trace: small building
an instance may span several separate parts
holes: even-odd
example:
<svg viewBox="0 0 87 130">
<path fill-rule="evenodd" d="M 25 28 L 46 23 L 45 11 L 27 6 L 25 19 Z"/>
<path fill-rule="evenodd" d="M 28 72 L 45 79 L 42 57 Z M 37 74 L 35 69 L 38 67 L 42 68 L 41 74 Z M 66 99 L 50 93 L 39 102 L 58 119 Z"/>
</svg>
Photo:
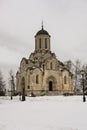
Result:
<svg viewBox="0 0 87 130">
<path fill-rule="evenodd" d="M 51 49 L 51 45 L 50 40 L 51 37 L 47 31 L 43 29 L 43 25 L 42 28 L 42 29 L 36 33 L 35 38 L 35 48 L 34 52 L 31 53 L 28 59 L 24 58 L 22 58 L 19 69 L 16 75 L 16 80 L 17 92 L 22 94 L 24 91 L 26 95 L 28 95 L 33 94 L 37 96 L 42 95 L 52 95 L 69 94 L 73 94 L 73 82 L 72 78 L 73 78 L 72 74 L 65 66 L 62 62 L 57 59 L 55 53 L 52 53 Z"/>
</svg>

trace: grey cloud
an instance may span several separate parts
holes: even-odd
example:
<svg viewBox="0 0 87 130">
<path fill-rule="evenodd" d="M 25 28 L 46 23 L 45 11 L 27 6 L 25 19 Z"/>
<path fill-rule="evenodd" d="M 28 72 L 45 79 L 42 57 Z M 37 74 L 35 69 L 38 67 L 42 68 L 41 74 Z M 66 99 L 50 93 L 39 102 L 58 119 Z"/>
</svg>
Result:
<svg viewBox="0 0 87 130">
<path fill-rule="evenodd" d="M 20 38 L 17 36 L 13 36 L 10 34 L 6 32 L 0 31 L 0 46 L 6 46 L 7 48 L 16 52 L 16 51 L 20 53 L 21 53 L 25 52 L 23 51 L 27 49 L 25 48 L 29 48 L 29 43 L 25 41 L 27 40 L 24 41 Z"/>
<path fill-rule="evenodd" d="M 52 51 L 54 51 L 59 59 L 65 60 L 78 58 L 82 60 L 83 61 L 87 62 L 86 54 L 87 48 L 87 1 L 85 0 L 35 0 L 13 0 L 15 1 L 9 0 L 3 0 L 2 6 L 1 4 L 0 7 L 0 46 L 3 47 L 5 46 L 9 49 L 10 53 L 20 53 L 19 56 L 28 58 L 29 54 L 34 50 L 34 36 L 36 32 L 40 29 L 42 18 L 44 22 L 44 28 L 50 33 L 51 37 L 51 47 Z M 19 62 L 20 64 L 20 60 L 16 62 L 18 63 Z M 9 61 L 10 63 L 13 61 Z"/>
</svg>

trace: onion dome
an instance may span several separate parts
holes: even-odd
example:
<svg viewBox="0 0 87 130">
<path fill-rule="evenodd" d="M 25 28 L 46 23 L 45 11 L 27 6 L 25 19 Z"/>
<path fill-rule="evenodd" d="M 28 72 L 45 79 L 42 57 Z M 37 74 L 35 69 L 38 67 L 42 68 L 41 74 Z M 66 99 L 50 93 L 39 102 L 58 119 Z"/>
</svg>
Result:
<svg viewBox="0 0 87 130">
<path fill-rule="evenodd" d="M 48 32 L 47 31 L 43 29 L 43 25 L 42 24 L 42 29 L 37 32 L 35 36 L 35 37 L 39 35 L 46 35 L 50 36 Z"/>
</svg>

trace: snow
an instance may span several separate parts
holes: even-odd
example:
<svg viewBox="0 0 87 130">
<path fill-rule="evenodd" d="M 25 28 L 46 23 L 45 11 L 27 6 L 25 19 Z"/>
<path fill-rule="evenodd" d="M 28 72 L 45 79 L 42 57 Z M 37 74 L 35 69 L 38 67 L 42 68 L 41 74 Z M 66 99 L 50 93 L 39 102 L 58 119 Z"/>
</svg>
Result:
<svg viewBox="0 0 87 130">
<path fill-rule="evenodd" d="M 0 130 L 87 130 L 87 102 L 82 102 L 82 96 L 52 96 L 34 97 L 26 97 L 26 101 L 23 102 L 19 100 L 19 99 L 18 95 L 17 97 L 13 97 L 13 100 L 10 100 L 10 97 L 0 97 Z"/>
</svg>

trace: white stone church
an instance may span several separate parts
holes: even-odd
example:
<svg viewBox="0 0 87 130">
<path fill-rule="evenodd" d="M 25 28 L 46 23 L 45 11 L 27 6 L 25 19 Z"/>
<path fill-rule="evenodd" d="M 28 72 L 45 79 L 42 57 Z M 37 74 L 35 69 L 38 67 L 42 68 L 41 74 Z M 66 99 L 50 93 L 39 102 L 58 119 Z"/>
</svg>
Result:
<svg viewBox="0 0 87 130">
<path fill-rule="evenodd" d="M 42 28 L 42 29 L 36 33 L 35 38 L 35 48 L 34 52 L 31 53 L 28 59 L 24 58 L 21 60 L 19 69 L 16 75 L 16 78 L 17 92 L 22 94 L 23 92 L 27 95 L 29 95 L 33 93 L 35 96 L 46 95 L 57 95 L 69 93 L 69 94 L 73 94 L 73 86 L 72 81 L 73 76 L 71 72 L 66 68 L 64 64 L 57 59 L 55 53 L 52 53 L 51 48 L 50 39 L 51 37 L 47 31 L 43 29 L 43 25 Z"/>
</svg>

